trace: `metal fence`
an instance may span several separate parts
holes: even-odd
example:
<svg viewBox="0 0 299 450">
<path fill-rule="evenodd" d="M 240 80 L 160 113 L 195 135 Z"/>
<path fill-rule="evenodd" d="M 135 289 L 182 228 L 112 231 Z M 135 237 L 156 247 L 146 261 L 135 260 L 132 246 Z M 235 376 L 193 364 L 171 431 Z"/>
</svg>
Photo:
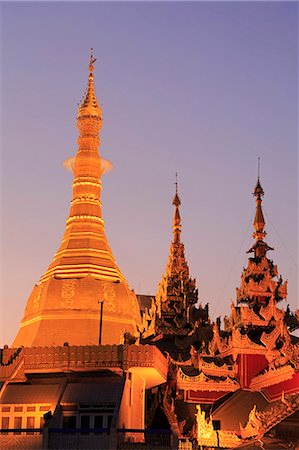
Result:
<svg viewBox="0 0 299 450">
<path fill-rule="evenodd" d="M 171 449 L 172 437 L 170 430 L 155 430 L 133 429 L 91 429 L 48 429 L 48 448 L 52 450 L 65 449 L 73 450 L 74 449 L 88 449 L 92 450 L 96 449 L 109 450 L 107 449 L 120 450 L 138 449 L 147 450 L 153 449 L 158 450 Z"/>
<path fill-rule="evenodd" d="M 87 450 L 152 450 L 164 450 L 177 449 L 177 443 L 174 442 L 173 436 L 170 430 L 125 429 L 92 428 L 76 428 L 72 429 L 50 428 L 42 429 L 18 429 L 0 430 L 0 448 L 7 450 L 40 450 L 44 449 L 59 450 L 74 450 L 78 449 Z"/>
<path fill-rule="evenodd" d="M 109 429 L 98 428 L 94 429 L 85 428 L 74 429 L 48 429 L 47 445 L 45 442 L 45 448 L 53 450 L 67 449 L 70 450 L 80 449 L 85 450 L 95 450 L 102 449 L 100 450 L 116 449 L 115 438 Z"/>
<path fill-rule="evenodd" d="M 39 450 L 43 448 L 43 438 L 42 429 L 2 429 L 0 432 L 0 449 L 11 450 Z"/>
<path fill-rule="evenodd" d="M 162 450 L 167 449 L 171 449 L 173 444 L 172 434 L 170 430 L 162 430 L 140 429 L 117 429 L 117 449 L 142 449 L 146 450 L 149 449 Z"/>
</svg>

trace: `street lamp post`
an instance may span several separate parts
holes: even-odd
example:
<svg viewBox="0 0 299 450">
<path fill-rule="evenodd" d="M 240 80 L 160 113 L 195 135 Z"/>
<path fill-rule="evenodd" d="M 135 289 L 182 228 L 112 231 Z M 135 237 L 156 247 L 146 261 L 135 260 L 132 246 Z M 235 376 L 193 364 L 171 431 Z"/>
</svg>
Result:
<svg viewBox="0 0 299 450">
<path fill-rule="evenodd" d="M 102 329 L 103 313 L 103 305 L 104 301 L 103 300 L 98 302 L 100 305 L 100 314 L 99 331 L 99 345 L 103 344 L 102 343 Z"/>
</svg>

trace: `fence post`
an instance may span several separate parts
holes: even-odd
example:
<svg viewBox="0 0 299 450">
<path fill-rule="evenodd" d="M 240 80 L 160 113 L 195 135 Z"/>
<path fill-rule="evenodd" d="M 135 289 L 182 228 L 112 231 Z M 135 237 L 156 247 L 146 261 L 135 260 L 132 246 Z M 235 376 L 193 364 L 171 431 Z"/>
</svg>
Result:
<svg viewBox="0 0 299 450">
<path fill-rule="evenodd" d="M 49 431 L 48 427 L 44 427 L 42 430 L 42 449 L 48 449 L 49 441 Z"/>
<path fill-rule="evenodd" d="M 172 432 L 171 435 L 171 447 L 173 450 L 177 450 L 178 448 L 179 442 L 178 435 L 176 433 Z"/>
<path fill-rule="evenodd" d="M 114 450 L 116 450 L 118 448 L 117 437 L 117 432 L 116 427 L 111 427 L 110 430 L 109 448 L 109 449 Z"/>
</svg>

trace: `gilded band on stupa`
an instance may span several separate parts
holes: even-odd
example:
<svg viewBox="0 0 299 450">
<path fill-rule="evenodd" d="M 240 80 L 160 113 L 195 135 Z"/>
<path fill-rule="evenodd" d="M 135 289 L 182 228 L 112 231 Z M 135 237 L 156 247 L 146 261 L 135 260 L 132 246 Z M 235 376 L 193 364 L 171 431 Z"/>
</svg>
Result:
<svg viewBox="0 0 299 450">
<path fill-rule="evenodd" d="M 66 341 L 74 345 L 98 343 L 99 330 L 99 301 L 103 303 L 103 312 L 106 325 L 103 329 L 103 343 L 118 344 L 126 331 L 135 336 L 140 315 L 136 296 L 129 288 L 125 279 L 115 261 L 105 234 L 100 195 L 102 187 L 101 176 L 103 172 L 103 165 L 98 150 L 100 143 L 100 131 L 102 127 L 102 110 L 95 94 L 94 81 L 94 59 L 91 49 L 87 90 L 78 109 L 77 126 L 79 131 L 78 148 L 73 168 L 74 176 L 71 206 L 61 244 L 52 262 L 35 287 L 27 303 L 25 314 L 21 324 L 21 328 L 14 342 L 14 346 L 61 345 Z M 55 335 L 50 331 L 55 329 Z"/>
</svg>

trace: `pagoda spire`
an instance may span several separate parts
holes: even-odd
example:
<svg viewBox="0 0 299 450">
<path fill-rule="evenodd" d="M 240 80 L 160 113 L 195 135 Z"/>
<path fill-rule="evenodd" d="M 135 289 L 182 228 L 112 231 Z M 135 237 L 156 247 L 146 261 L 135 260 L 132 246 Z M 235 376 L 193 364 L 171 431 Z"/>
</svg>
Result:
<svg viewBox="0 0 299 450">
<path fill-rule="evenodd" d="M 101 178 L 103 171 L 101 158 L 99 153 L 100 139 L 100 131 L 102 127 L 102 111 L 95 93 L 94 82 L 94 64 L 95 60 L 91 48 L 87 89 L 78 108 L 77 127 L 79 131 L 77 152 L 74 163 L 74 178 L 72 188 L 72 198 L 70 210 L 61 244 L 50 265 L 41 278 L 39 284 L 35 286 L 29 298 L 19 332 L 13 345 L 36 346 L 62 345 L 65 341 L 72 345 L 96 345 L 99 341 L 99 323 L 102 318 L 102 344 L 120 344 L 124 331 L 137 336 L 137 324 L 141 320 L 136 295 L 130 289 L 114 258 L 106 236 L 102 211 L 101 195 L 102 183 Z M 103 313 L 100 320 L 99 302 Z"/>
<path fill-rule="evenodd" d="M 180 215 L 179 208 L 180 204 L 181 206 L 181 201 L 179 195 L 178 196 L 178 191 L 177 172 L 176 174 L 175 191 L 175 195 L 172 203 L 175 207 L 175 210 L 173 222 L 173 227 L 174 243 L 180 243 L 180 239 L 181 231 L 182 228 Z"/>
<path fill-rule="evenodd" d="M 196 280 L 191 278 L 189 274 L 189 268 L 185 253 L 184 245 L 181 241 L 181 230 L 182 228 L 179 207 L 181 202 L 178 192 L 177 174 L 176 173 L 175 190 L 175 195 L 172 203 L 175 208 L 173 223 L 173 241 L 171 241 L 166 269 L 159 284 L 156 296 L 157 317 L 156 324 L 156 332 L 160 332 L 170 334 L 177 332 L 178 328 L 189 322 L 189 308 L 193 306 L 198 300 L 198 291 L 196 288 Z M 183 332 L 182 333 L 186 332 L 186 328 Z"/>
<path fill-rule="evenodd" d="M 82 117 L 91 116 L 97 117 L 102 121 L 102 111 L 100 107 L 95 93 L 94 82 L 94 77 L 93 73 L 94 69 L 94 63 L 96 62 L 96 58 L 93 58 L 93 50 L 91 47 L 90 51 L 90 55 L 89 72 L 87 89 L 78 109 L 78 119 Z"/>
<path fill-rule="evenodd" d="M 265 229 L 265 222 L 262 209 L 262 197 L 264 193 L 258 176 L 258 178 L 253 194 L 256 198 L 256 210 L 253 224 L 254 228 L 253 236 L 256 241 L 246 253 L 254 253 L 254 257 L 249 258 L 247 269 L 244 269 L 241 278 L 241 286 L 237 290 L 237 303 L 247 303 L 251 306 L 256 305 L 267 305 L 271 296 L 276 302 L 286 297 L 286 282 L 282 283 L 281 276 L 278 282 L 275 280 L 278 275 L 278 271 L 277 267 L 272 261 L 268 259 L 266 254 L 268 250 L 275 250 L 263 240 L 266 235 Z"/>
<path fill-rule="evenodd" d="M 264 239 L 267 234 L 265 230 L 265 221 L 262 208 L 262 198 L 264 195 L 264 191 L 261 185 L 259 175 L 257 181 L 253 194 L 256 198 L 256 208 L 254 220 L 253 225 L 254 229 L 253 236 L 256 241 L 255 243 L 247 253 L 254 252 L 255 257 L 261 257 L 265 256 L 266 252 L 269 250 L 273 250 L 273 248 L 268 246 Z"/>
<path fill-rule="evenodd" d="M 52 276 L 63 278 L 74 278 L 80 274 L 80 276 L 90 274 L 98 278 L 107 277 L 115 281 L 123 277 L 116 265 L 108 243 L 105 234 L 100 197 L 102 186 L 101 177 L 102 173 L 101 160 L 98 149 L 100 145 L 100 131 L 102 127 L 102 112 L 95 93 L 93 72 L 96 59 L 93 58 L 93 50 L 91 49 L 90 56 L 88 82 L 86 92 L 78 109 L 77 122 L 77 127 L 79 131 L 78 141 L 78 149 L 74 164 L 74 170 L 73 193 L 70 212 L 67 221 L 66 231 L 60 248 L 56 254 L 52 263 L 41 279 L 43 281 Z M 88 238 L 87 248 L 82 237 Z M 103 261 L 104 254 L 105 250 L 107 261 Z"/>
<path fill-rule="evenodd" d="M 266 236 L 266 232 L 264 230 L 265 226 L 265 222 L 263 213 L 262 208 L 262 196 L 264 196 L 264 192 L 262 187 L 260 183 L 259 176 L 253 194 L 256 198 L 256 211 L 253 226 L 254 224 L 255 233 L 254 231 L 253 236 L 258 242 L 258 240 L 262 240 Z"/>
</svg>

